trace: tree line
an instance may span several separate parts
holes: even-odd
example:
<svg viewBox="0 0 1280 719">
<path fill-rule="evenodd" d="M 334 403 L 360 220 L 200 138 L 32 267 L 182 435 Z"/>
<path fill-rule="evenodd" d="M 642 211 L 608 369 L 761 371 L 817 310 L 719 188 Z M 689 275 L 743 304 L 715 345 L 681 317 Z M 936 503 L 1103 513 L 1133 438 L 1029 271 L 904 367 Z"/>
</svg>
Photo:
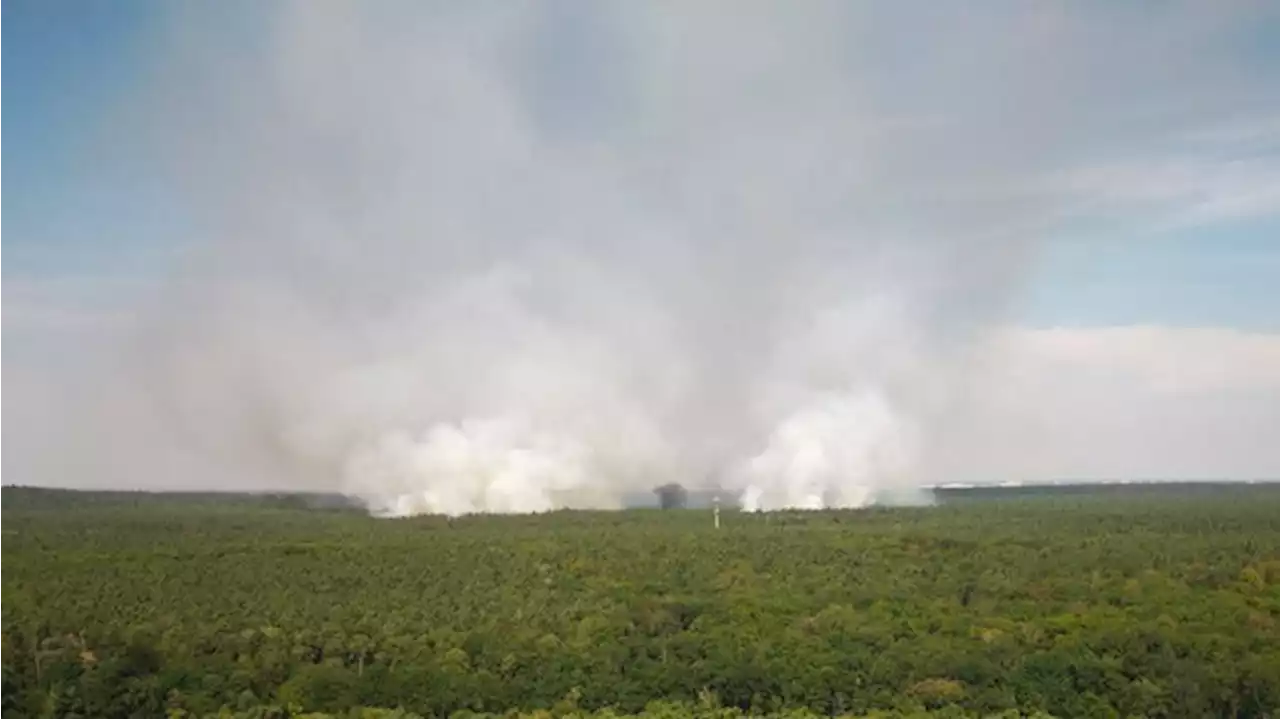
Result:
<svg viewBox="0 0 1280 719">
<path fill-rule="evenodd" d="M 1075 493 L 956 502 L 933 507 L 755 514 L 726 512 L 717 531 L 708 511 L 556 512 L 542 515 L 388 520 L 283 501 L 230 501 L 202 495 L 156 502 L 46 495 L 3 489 L 3 716 L 415 716 L 1030 716 L 1275 716 L 1280 696 L 1280 487 L 1259 486 L 1213 494 L 1172 490 L 1139 496 Z"/>
</svg>

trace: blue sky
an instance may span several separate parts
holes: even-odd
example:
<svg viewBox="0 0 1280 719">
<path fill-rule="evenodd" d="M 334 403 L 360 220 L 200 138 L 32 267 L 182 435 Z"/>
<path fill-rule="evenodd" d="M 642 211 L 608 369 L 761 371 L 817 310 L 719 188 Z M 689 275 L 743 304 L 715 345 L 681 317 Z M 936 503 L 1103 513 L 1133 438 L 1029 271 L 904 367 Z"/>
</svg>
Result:
<svg viewBox="0 0 1280 719">
<path fill-rule="evenodd" d="M 1051 241 L 1034 279 L 1030 283 L 1023 315 L 1026 322 L 1042 326 L 1096 326 L 1146 324 L 1197 327 L 1219 326 L 1272 331 L 1280 328 L 1280 219 L 1274 217 L 1225 222 L 1152 236 L 1138 242 L 1115 242 L 1113 238 L 1098 239 L 1080 238 Z"/>
<path fill-rule="evenodd" d="M 91 2 L 82 4 L 64 3 L 17 2 L 4 4 L 4 88 L 10 102 L 3 129 L 9 139 L 4 178 L 3 208 L 8 227 L 6 277 L 131 271 L 131 262 L 170 232 L 155 219 L 165 212 L 138 168 L 131 166 L 128 153 L 111 146 L 127 147 L 134 138 L 113 136 L 122 126 L 111 121 L 157 60 L 150 47 L 157 32 L 159 6 L 151 4 Z"/>
<path fill-rule="evenodd" d="M 5 279 L 21 282 L 53 277 L 146 278 L 159 274 L 192 233 L 179 196 L 167 191 L 165 177 L 145 158 L 146 126 L 123 120 L 128 112 L 147 114 L 148 108 L 134 105 L 166 62 L 166 3 L 145 0 L 76 3 L 14 0 L 4 3 L 4 85 L 11 103 L 3 121 L 9 149 L 4 169 Z M 1280 326 L 1280 212 L 1273 198 L 1270 208 L 1240 217 L 1227 216 L 1172 230 L 1151 230 L 1138 212 L 1098 222 L 1064 236 L 1059 230 L 1046 239 L 1014 315 L 1029 324 L 1079 326 L 1146 323 L 1180 326 L 1221 326 L 1273 330 Z M 552 72 L 532 78 L 536 98 L 571 131 L 577 114 L 557 111 L 572 91 L 562 77 L 592 71 L 589 45 L 558 42 L 547 56 Z M 245 53 L 244 26 L 265 22 L 255 4 L 219 3 L 234 21 L 212 26 L 204 40 Z M 1265 22 L 1241 37 L 1240 53 L 1260 76 L 1274 71 L 1280 38 Z M 545 19 L 561 40 L 591 23 L 562 11 Z M 1273 165 L 1279 163 L 1280 141 L 1275 129 L 1250 151 Z M 1275 105 L 1280 89 L 1257 86 Z M 1152 225 L 1163 219 L 1153 211 Z"/>
</svg>

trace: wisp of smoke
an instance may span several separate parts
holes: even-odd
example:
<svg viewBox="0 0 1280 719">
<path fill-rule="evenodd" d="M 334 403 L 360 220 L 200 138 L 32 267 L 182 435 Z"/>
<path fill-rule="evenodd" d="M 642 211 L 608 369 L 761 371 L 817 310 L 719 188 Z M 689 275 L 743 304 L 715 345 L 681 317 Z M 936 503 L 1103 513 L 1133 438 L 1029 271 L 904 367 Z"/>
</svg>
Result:
<svg viewBox="0 0 1280 719">
<path fill-rule="evenodd" d="M 94 468 L 136 480 L 148 473 L 347 492 L 379 514 L 533 512 L 562 507 L 617 507 L 626 495 L 672 481 L 735 492 L 746 509 L 865 505 L 925 484 L 929 443 L 962 374 L 955 361 L 973 331 L 992 319 L 1022 270 L 1028 233 L 1043 209 L 974 190 L 999 184 L 1019 167 L 1018 142 L 1043 143 L 1052 123 L 1037 124 L 1038 137 L 1003 139 L 979 152 L 994 114 L 978 97 L 941 122 L 921 106 L 902 116 L 902 90 L 882 83 L 887 69 L 853 54 L 865 20 L 844 4 L 775 4 L 720 16 L 623 3 L 414 9 L 392 19 L 370 5 L 287 5 L 242 69 L 188 30 L 210 20 L 181 14 L 174 24 L 179 60 L 155 82 L 172 104 L 158 133 L 158 155 L 184 193 L 193 224 L 208 236 L 133 340 L 112 381 L 132 408 L 127 428 L 115 427 L 112 456 Z"/>
</svg>

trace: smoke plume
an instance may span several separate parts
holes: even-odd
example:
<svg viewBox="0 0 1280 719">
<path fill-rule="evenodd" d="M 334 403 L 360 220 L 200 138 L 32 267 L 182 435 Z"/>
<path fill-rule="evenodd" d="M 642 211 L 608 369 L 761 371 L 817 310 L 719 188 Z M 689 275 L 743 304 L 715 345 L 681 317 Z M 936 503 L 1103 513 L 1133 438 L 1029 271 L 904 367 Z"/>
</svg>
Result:
<svg viewBox="0 0 1280 719">
<path fill-rule="evenodd" d="M 155 126 L 151 159 L 172 180 L 194 232 L 180 268 L 143 314 L 83 424 L 97 427 L 95 472 L 136 479 L 145 474 L 222 484 L 341 490 L 385 514 L 541 511 L 559 507 L 616 507 L 626 496 L 670 481 L 729 490 L 748 508 L 862 506 L 931 481 L 930 446 L 964 390 L 964 353 L 977 332 L 997 321 L 1027 262 L 1034 238 L 1062 208 L 1020 183 L 1075 131 L 1058 113 L 1072 103 L 1070 82 L 1055 88 L 1033 73 L 1017 73 L 1037 33 L 1055 33 L 1033 9 L 1017 6 L 956 42 L 938 35 L 929 61 L 887 51 L 884 23 L 851 3 L 681 6 L 552 2 L 433 7 L 308 3 L 281 6 L 271 24 L 246 31 L 243 54 L 207 44 L 208 9 L 183 8 L 171 22 L 172 63 L 157 70 L 146 92 L 165 112 L 133 120 Z"/>
</svg>

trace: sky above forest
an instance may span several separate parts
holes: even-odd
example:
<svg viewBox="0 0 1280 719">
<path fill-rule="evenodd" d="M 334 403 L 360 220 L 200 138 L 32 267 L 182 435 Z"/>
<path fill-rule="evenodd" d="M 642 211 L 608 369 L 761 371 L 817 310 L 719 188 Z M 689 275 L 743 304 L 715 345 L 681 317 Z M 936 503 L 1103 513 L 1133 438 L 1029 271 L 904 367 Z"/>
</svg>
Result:
<svg viewBox="0 0 1280 719">
<path fill-rule="evenodd" d="M 978 369 L 965 375 L 963 426 L 940 440 L 934 481 L 1145 478 L 1280 478 L 1280 32 L 1280 7 L 1269 2 L 724 4 L 551 2 L 547 3 L 267 3 L 234 0 L 197 6 L 146 0 L 82 3 L 11 0 L 3 4 L 4 130 L 10 141 L 4 169 L 3 362 L 7 377 L 5 482 L 84 486 L 114 482 L 37 470 L 102 381 L 99 373 L 178 286 L 211 281 L 270 266 L 268 283 L 344 281 L 274 236 L 302 228 L 389 257 L 392 234 L 439 247 L 481 234 L 503 260 L 532 251 L 532 241 L 493 242 L 526 227 L 573 234 L 540 213 L 574 192 L 592 206 L 583 225 L 650 222 L 645 232 L 685 236 L 696 249 L 708 232 L 771 226 L 741 241 L 742 276 L 709 286 L 736 294 L 791 241 L 809 258 L 914 253 L 956 267 L 961 296 L 983 295 L 982 307 L 936 321 L 974 326 L 965 355 Z M 493 193 L 492 210 L 460 210 L 437 228 L 392 195 L 429 195 L 452 182 Z M 663 270 L 679 244 L 620 237 L 586 249 Z M 357 266 L 365 274 L 439 257 L 413 251 L 399 261 Z M 228 273 L 212 280 L 191 269 L 214 265 Z M 931 318 L 917 326 L 931 338 L 943 333 Z M 586 245 L 555 239 L 558 252 Z M 874 231 L 894 242 L 855 239 Z"/>
</svg>

